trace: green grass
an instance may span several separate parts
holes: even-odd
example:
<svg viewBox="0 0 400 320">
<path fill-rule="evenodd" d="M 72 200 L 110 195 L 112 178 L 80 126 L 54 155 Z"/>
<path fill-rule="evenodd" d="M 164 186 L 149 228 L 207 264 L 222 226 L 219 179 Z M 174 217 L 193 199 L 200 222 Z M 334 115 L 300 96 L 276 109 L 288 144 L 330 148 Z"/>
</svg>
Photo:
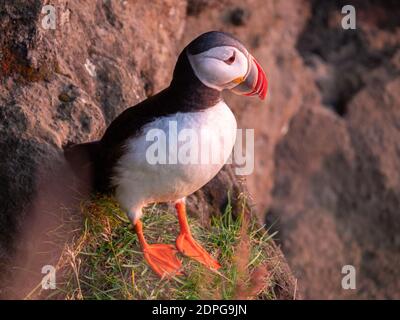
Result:
<svg viewBox="0 0 400 320">
<path fill-rule="evenodd" d="M 210 271 L 197 262 L 181 255 L 185 275 L 168 279 L 160 280 L 148 266 L 144 260 L 137 238 L 125 215 L 112 198 L 98 197 L 81 205 L 84 218 L 83 232 L 79 238 L 65 249 L 58 268 L 63 280 L 57 284 L 57 290 L 44 297 L 50 299 L 212 299 L 257 298 L 270 299 L 274 297 L 270 287 L 269 275 L 265 268 L 266 256 L 266 247 L 271 238 L 264 229 L 260 227 L 254 218 L 248 220 L 242 212 L 234 214 L 229 203 L 224 214 L 213 218 L 210 225 L 206 227 L 201 225 L 198 219 L 189 216 L 189 222 L 194 238 L 223 265 L 218 272 Z M 174 243 L 179 231 L 179 226 L 175 212 L 164 205 L 154 205 L 145 209 L 142 219 L 144 227 L 144 235 L 149 243 Z M 242 202 L 244 208 L 245 198 Z"/>
</svg>

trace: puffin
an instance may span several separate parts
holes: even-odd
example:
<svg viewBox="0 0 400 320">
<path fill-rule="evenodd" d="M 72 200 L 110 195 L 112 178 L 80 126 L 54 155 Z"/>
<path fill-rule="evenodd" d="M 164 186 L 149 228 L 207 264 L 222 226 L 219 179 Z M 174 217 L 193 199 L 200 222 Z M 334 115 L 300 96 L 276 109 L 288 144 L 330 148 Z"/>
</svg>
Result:
<svg viewBox="0 0 400 320">
<path fill-rule="evenodd" d="M 266 75 L 261 66 L 240 41 L 228 33 L 216 31 L 210 31 L 199 36 L 189 43 L 179 55 L 170 84 L 167 88 L 132 107 L 125 110 L 111 122 L 100 140 L 79 144 L 70 143 L 64 146 L 64 156 L 78 178 L 84 176 L 90 179 L 91 190 L 106 194 L 113 194 L 132 224 L 147 263 L 160 278 L 182 275 L 182 263 L 177 254 L 179 252 L 201 263 L 211 270 L 220 269 L 220 265 L 193 237 L 187 220 L 185 199 L 214 178 L 228 160 L 235 144 L 237 125 L 235 117 L 221 95 L 222 91 L 229 90 L 236 94 L 246 96 L 258 96 L 262 101 L 266 98 L 268 84 Z M 180 231 L 175 244 L 151 244 L 146 241 L 141 220 L 143 209 L 147 204 L 171 201 L 175 205 Z"/>
</svg>

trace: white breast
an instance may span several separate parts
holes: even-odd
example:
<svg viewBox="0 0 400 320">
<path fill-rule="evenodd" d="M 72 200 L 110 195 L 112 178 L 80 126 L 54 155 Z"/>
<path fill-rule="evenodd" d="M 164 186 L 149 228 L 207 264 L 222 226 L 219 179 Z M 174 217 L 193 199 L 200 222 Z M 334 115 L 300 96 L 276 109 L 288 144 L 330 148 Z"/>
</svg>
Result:
<svg viewBox="0 0 400 320">
<path fill-rule="evenodd" d="M 226 162 L 231 154 L 235 142 L 237 125 L 235 118 L 228 106 L 222 101 L 216 105 L 203 111 L 188 113 L 179 113 L 169 116 L 160 118 L 143 127 L 141 134 L 130 140 L 126 146 L 127 151 L 121 158 L 116 166 L 113 181 L 116 187 L 116 196 L 122 207 L 129 212 L 148 203 L 155 202 L 173 201 L 191 194 L 199 189 L 214 177 Z M 165 138 L 166 144 L 162 143 Z"/>
</svg>

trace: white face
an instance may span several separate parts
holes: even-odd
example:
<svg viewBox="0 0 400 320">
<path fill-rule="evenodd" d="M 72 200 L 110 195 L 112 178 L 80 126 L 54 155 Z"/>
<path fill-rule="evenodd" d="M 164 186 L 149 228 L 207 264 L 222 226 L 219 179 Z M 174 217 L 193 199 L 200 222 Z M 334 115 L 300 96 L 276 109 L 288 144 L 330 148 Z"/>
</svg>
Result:
<svg viewBox="0 0 400 320">
<path fill-rule="evenodd" d="M 229 46 L 213 47 L 207 51 L 194 55 L 188 53 L 188 57 L 195 74 L 203 84 L 211 88 L 221 91 L 224 89 L 230 89 L 238 85 L 246 76 L 249 69 L 249 64 L 248 57 L 236 48 Z"/>
</svg>

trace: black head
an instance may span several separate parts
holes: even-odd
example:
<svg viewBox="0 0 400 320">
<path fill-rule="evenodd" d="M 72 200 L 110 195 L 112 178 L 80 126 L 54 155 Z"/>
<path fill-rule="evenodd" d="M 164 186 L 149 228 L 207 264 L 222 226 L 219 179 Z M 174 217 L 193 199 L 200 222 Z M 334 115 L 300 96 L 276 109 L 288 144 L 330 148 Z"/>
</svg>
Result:
<svg viewBox="0 0 400 320">
<path fill-rule="evenodd" d="M 253 95 L 258 94 L 262 99 L 266 96 L 267 83 L 265 74 L 260 66 L 252 56 L 248 52 L 242 43 L 230 34 L 216 31 L 212 31 L 203 34 L 192 41 L 182 52 L 179 57 L 175 68 L 172 82 L 170 87 L 181 94 L 189 94 L 196 97 L 196 99 L 202 103 L 206 102 L 213 105 L 222 98 L 220 94 L 222 90 L 227 89 L 231 90 L 235 93 L 243 95 Z"/>
<path fill-rule="evenodd" d="M 203 34 L 194 39 L 186 48 L 187 52 L 192 55 L 196 55 L 209 50 L 215 47 L 219 47 L 226 46 L 234 47 L 241 51 L 242 53 L 247 54 L 247 51 L 243 44 L 232 35 L 228 33 L 216 31 L 211 31 Z"/>
</svg>

